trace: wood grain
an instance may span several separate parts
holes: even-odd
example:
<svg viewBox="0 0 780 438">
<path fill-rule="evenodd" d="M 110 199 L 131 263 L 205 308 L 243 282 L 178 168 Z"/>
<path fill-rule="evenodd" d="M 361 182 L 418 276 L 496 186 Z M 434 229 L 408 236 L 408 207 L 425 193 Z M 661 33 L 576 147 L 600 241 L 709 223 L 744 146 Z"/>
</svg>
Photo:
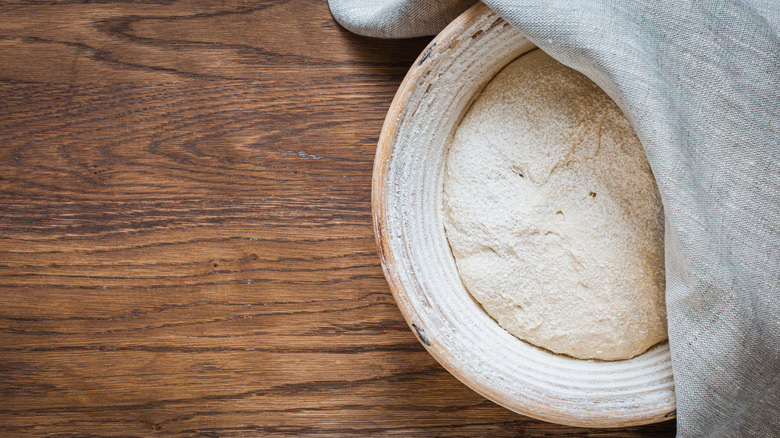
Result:
<svg viewBox="0 0 780 438">
<path fill-rule="evenodd" d="M 324 2 L 304 1 L 8 1 L 0 3 L 0 430 L 1 436 L 588 436 L 611 437 L 673 436 L 675 423 L 613 430 L 575 429 L 521 417 L 482 398 L 452 377 L 420 346 L 395 305 L 381 271 L 372 231 L 370 204 L 371 171 L 378 134 L 390 102 L 406 71 L 429 40 L 385 41 L 352 36 L 333 21 Z"/>
</svg>

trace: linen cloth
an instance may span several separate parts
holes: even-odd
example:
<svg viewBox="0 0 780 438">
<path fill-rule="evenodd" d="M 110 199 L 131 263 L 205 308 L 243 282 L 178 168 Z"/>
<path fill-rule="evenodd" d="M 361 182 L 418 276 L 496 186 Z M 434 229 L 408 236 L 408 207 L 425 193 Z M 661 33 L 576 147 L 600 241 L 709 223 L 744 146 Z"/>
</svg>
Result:
<svg viewBox="0 0 780 438">
<path fill-rule="evenodd" d="M 666 258 L 668 327 L 676 394 L 679 437 L 780 437 L 780 36 L 780 2 L 776 0 L 668 1 L 558 0 L 534 1 L 485 0 L 486 4 L 552 57 L 588 76 L 614 100 L 628 117 L 642 142 L 659 187 L 666 213 Z M 401 38 L 435 34 L 474 2 L 461 0 L 330 0 L 331 13 L 344 27 L 359 34 L 376 37 Z"/>
</svg>

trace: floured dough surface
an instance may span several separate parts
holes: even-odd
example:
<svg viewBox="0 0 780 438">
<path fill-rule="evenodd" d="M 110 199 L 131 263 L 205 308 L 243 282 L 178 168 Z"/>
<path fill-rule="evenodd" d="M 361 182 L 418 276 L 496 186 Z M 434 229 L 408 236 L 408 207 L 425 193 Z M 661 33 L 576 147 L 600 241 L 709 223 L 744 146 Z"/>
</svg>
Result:
<svg viewBox="0 0 780 438">
<path fill-rule="evenodd" d="M 444 188 L 445 231 L 465 287 L 501 326 L 521 339 L 554 352 L 581 358 L 612 360 L 632 358 L 667 338 L 666 329 L 663 230 L 663 211 L 655 181 L 640 142 L 624 115 L 609 97 L 587 78 L 559 63 L 538 49 L 512 62 L 489 83 L 462 120 L 452 140 L 446 164 Z"/>
</svg>

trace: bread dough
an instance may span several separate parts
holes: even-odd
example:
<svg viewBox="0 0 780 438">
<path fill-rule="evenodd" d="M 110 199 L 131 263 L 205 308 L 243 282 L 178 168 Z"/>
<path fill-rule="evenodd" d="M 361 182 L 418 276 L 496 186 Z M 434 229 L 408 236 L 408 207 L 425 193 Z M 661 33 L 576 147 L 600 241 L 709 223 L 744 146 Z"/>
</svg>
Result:
<svg viewBox="0 0 780 438">
<path fill-rule="evenodd" d="M 618 107 L 602 90 L 583 75 L 559 63 L 538 49 L 512 62 L 491 81 L 473 103 L 454 134 L 446 163 L 443 198 L 445 230 L 461 277 L 468 291 L 501 326 L 521 339 L 554 352 L 585 359 L 617 360 L 630 358 L 666 339 L 663 211 L 656 184 L 638 137 Z"/>
</svg>

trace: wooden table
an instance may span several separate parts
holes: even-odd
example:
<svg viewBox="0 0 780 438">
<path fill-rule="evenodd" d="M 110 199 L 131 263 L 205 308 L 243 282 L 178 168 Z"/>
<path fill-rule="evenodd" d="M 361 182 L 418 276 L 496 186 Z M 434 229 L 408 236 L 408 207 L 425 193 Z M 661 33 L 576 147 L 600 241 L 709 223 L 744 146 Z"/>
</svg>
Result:
<svg viewBox="0 0 780 438">
<path fill-rule="evenodd" d="M 406 71 L 429 39 L 386 41 L 355 36 L 337 26 L 323 1 L 111 1 L 2 2 L 0 10 L 0 436 L 80 434 L 100 436 L 546 436 L 642 437 L 674 435 L 675 422 L 618 430 L 586 430 L 550 424 L 517 415 L 477 395 L 446 372 L 418 343 L 397 309 L 380 268 L 371 226 L 370 183 L 375 146 L 386 110 Z"/>
</svg>

